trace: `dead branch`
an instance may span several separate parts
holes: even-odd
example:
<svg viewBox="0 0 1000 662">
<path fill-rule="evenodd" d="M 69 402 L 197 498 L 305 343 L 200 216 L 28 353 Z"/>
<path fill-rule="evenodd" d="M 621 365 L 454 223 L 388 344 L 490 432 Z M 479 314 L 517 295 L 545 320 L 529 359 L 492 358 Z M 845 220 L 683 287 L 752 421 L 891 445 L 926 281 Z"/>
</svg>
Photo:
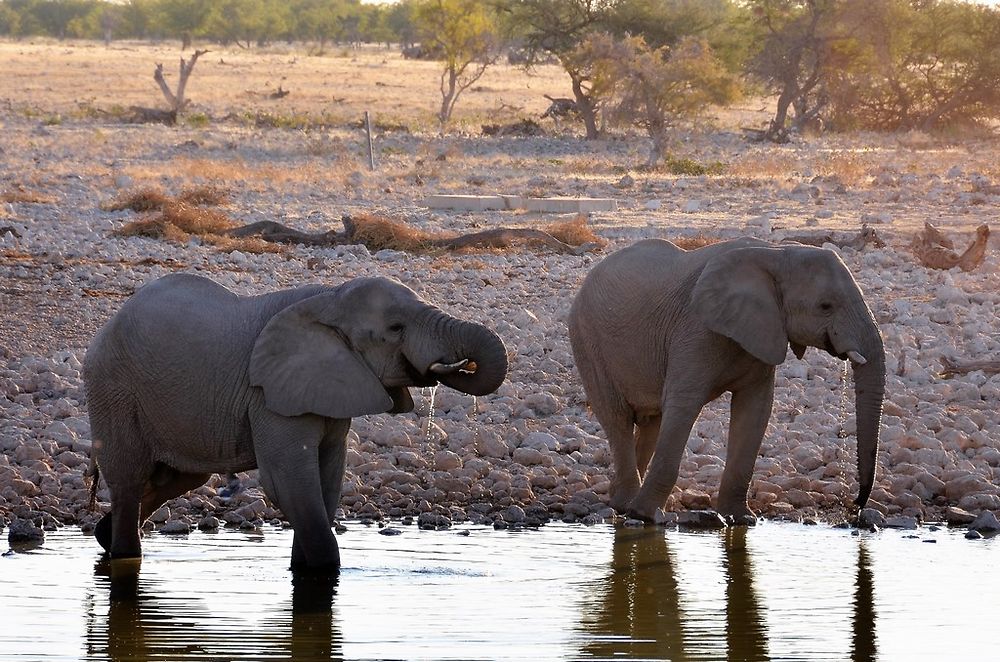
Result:
<svg viewBox="0 0 1000 662">
<path fill-rule="evenodd" d="M 942 234 L 939 230 L 930 224 L 925 222 L 923 231 L 915 235 L 911 243 L 911 248 L 920 263 L 925 267 L 939 269 L 950 269 L 957 266 L 964 271 L 971 271 L 979 267 L 985 258 L 990 232 L 989 226 L 984 224 L 977 228 L 974 240 L 964 252 L 959 254 L 955 251 L 953 242 Z"/>
<path fill-rule="evenodd" d="M 172 91 L 165 80 L 162 63 L 157 63 L 154 73 L 154 78 L 175 116 L 186 107 L 189 101 L 185 99 L 185 89 L 189 78 L 199 57 L 210 51 L 206 50 L 196 50 L 188 62 L 181 56 L 180 61 L 180 74 L 176 92 Z"/>
<path fill-rule="evenodd" d="M 280 99 L 285 97 L 289 95 L 291 91 L 284 90 L 280 84 L 277 90 L 273 92 L 268 95 L 270 99 Z"/>
<path fill-rule="evenodd" d="M 957 375 L 978 371 L 982 371 L 988 374 L 1000 374 L 1000 360 L 972 360 L 950 359 L 942 356 L 941 361 L 943 368 L 940 374 L 944 377 L 951 377 Z"/>
<path fill-rule="evenodd" d="M 428 237 L 418 242 L 429 249 L 458 250 L 469 248 L 508 248 L 519 243 L 541 245 L 555 252 L 578 255 L 600 248 L 596 242 L 588 242 L 575 246 L 561 241 L 545 231 L 531 228 L 498 228 L 475 233 L 450 237 Z M 305 233 L 272 221 L 261 221 L 229 230 L 225 234 L 231 237 L 258 237 L 268 242 L 328 246 L 363 243 L 365 239 L 359 239 L 359 230 L 354 218 L 343 216 L 344 232 Z"/>
<path fill-rule="evenodd" d="M 879 248 L 885 247 L 885 243 L 878 235 L 875 229 L 864 223 L 861 229 L 856 235 L 833 234 L 829 233 L 787 236 L 782 241 L 793 242 L 815 246 L 820 246 L 829 243 L 842 247 L 851 248 L 855 250 L 862 250 L 869 245 Z"/>
</svg>

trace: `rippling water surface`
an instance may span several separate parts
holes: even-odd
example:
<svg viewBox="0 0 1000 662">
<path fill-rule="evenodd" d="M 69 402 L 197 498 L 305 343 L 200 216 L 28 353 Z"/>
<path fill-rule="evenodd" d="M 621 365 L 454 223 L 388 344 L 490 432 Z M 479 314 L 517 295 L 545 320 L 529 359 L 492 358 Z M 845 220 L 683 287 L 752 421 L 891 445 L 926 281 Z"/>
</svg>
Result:
<svg viewBox="0 0 1000 662">
<path fill-rule="evenodd" d="M 180 537 L 153 534 L 145 539 L 142 563 L 102 560 L 95 541 L 70 528 L 49 535 L 43 547 L 6 554 L 0 561 L 0 660 L 553 660 L 590 659 L 710 660 L 899 660 L 986 659 L 994 648 L 1000 605 L 1000 540 L 969 541 L 948 530 L 853 535 L 847 530 L 776 524 L 708 533 L 553 524 L 536 531 L 515 533 L 472 527 L 433 532 L 403 526 L 401 536 L 380 536 L 376 528 L 355 524 L 339 538 L 345 567 L 337 581 L 294 578 L 287 568 L 292 532 L 270 528 L 258 535 L 229 531 Z"/>
</svg>

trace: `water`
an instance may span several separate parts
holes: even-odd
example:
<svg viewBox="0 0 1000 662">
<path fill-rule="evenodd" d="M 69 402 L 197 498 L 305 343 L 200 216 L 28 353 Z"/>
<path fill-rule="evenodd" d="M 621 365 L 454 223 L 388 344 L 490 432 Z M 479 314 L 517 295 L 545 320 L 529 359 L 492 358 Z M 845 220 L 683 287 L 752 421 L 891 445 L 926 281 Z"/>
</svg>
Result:
<svg viewBox="0 0 1000 662">
<path fill-rule="evenodd" d="M 947 530 L 853 535 L 847 530 L 767 523 L 755 528 L 703 533 L 554 524 L 532 532 L 497 532 L 480 526 L 433 532 L 404 526 L 402 536 L 385 536 L 357 523 L 339 537 L 345 566 L 338 582 L 293 579 L 287 568 L 292 533 L 272 528 L 256 535 L 232 531 L 176 537 L 154 534 L 145 539 L 142 563 L 101 561 L 95 540 L 69 528 L 49 535 L 44 547 L 0 557 L 0 659 L 7 660 L 600 660 L 898 660 L 985 659 L 995 642 L 1000 586 L 1000 539 L 969 541 Z"/>
</svg>

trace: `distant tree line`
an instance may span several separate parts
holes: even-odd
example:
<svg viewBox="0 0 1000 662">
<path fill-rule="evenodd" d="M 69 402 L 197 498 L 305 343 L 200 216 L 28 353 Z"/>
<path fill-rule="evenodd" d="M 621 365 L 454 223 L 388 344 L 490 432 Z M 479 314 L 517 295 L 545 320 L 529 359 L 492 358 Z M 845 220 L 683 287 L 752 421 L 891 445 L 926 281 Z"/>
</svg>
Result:
<svg viewBox="0 0 1000 662">
<path fill-rule="evenodd" d="M 931 129 L 988 122 L 1000 118 L 1000 12 L 996 7 L 953 0 L 485 0 L 403 0 L 390 4 L 366 4 L 353 0 L 0 0 L 0 35 L 10 38 L 45 36 L 60 38 L 177 40 L 186 49 L 195 39 L 250 49 L 278 41 L 317 44 L 397 43 L 408 54 L 442 61 L 440 122 L 445 125 L 460 94 L 501 57 L 529 69 L 541 61 L 557 62 L 566 73 L 576 110 L 589 138 L 600 136 L 604 122 L 627 123 L 647 129 L 657 152 L 676 122 L 697 117 L 706 106 L 731 104 L 742 93 L 774 95 L 776 111 L 763 137 L 780 141 L 796 130 Z"/>
</svg>

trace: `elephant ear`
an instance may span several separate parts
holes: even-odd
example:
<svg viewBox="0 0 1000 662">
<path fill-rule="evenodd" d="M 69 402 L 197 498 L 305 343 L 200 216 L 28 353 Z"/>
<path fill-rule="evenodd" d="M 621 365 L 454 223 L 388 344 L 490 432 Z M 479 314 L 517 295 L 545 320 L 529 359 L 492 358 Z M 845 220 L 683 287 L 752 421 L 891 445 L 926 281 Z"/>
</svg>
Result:
<svg viewBox="0 0 1000 662">
<path fill-rule="evenodd" d="M 692 293 L 692 304 L 697 315 L 710 330 L 733 340 L 760 361 L 772 365 L 783 363 L 787 352 L 788 340 L 779 303 L 777 283 L 766 265 L 777 258 L 777 249 L 752 247 L 733 250 L 714 258 L 707 263 L 696 283 Z"/>
<path fill-rule="evenodd" d="M 335 304 L 330 293 L 324 293 L 309 298 L 285 308 L 269 320 L 257 338 L 250 360 L 249 375 L 251 384 L 262 388 L 267 408 L 285 417 L 311 413 L 326 417 L 345 419 L 362 415 L 386 412 L 396 407 L 396 396 L 388 393 L 375 374 L 351 347 L 329 317 L 329 312 Z"/>
</svg>

